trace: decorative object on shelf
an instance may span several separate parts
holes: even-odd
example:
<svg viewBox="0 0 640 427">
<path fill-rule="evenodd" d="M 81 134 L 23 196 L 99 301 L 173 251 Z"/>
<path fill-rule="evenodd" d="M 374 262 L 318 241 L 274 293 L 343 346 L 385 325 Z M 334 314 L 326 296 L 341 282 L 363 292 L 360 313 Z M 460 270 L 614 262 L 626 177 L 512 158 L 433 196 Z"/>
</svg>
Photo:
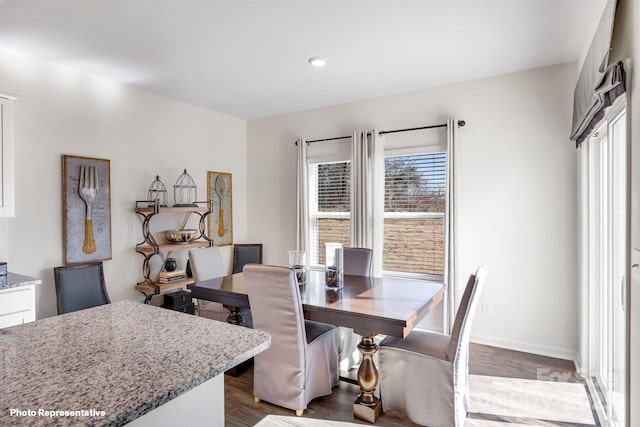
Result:
<svg viewBox="0 0 640 427">
<path fill-rule="evenodd" d="M 184 270 L 175 270 L 173 271 L 163 271 L 159 273 L 158 280 L 159 283 L 170 283 L 187 279 L 187 276 Z"/>
<path fill-rule="evenodd" d="M 297 282 L 299 286 L 303 286 L 306 284 L 307 268 L 308 263 L 307 262 L 306 252 L 298 250 L 288 251 L 289 259 L 289 266 L 294 270 L 296 277 Z"/>
<path fill-rule="evenodd" d="M 212 202 L 213 208 L 212 210 L 213 214 L 208 217 L 209 236 L 215 246 L 233 245 L 232 226 L 232 176 L 230 173 L 216 172 L 208 171 L 208 201 Z"/>
<path fill-rule="evenodd" d="M 174 187 L 174 207 L 196 207 L 199 206 L 195 203 L 197 199 L 197 188 L 193 179 L 188 173 L 185 168 L 184 171 L 178 178 Z"/>
<path fill-rule="evenodd" d="M 173 272 L 177 267 L 177 263 L 176 259 L 172 257 L 168 257 L 165 262 L 164 265 L 165 270 L 168 272 Z"/>
<path fill-rule="evenodd" d="M 186 275 L 188 278 L 192 278 L 193 277 L 192 270 L 190 264 L 190 260 L 187 260 L 186 268 L 185 271 Z"/>
<path fill-rule="evenodd" d="M 110 160 L 66 155 L 62 155 L 62 167 L 63 183 L 62 187 L 63 209 L 63 243 L 64 263 L 69 264 L 91 262 L 111 259 L 111 227 L 110 204 Z"/>
<path fill-rule="evenodd" d="M 343 287 L 343 247 L 342 243 L 325 243 L 325 268 L 326 288 L 339 289 Z"/>
<path fill-rule="evenodd" d="M 199 231 L 194 229 L 187 229 L 183 230 L 169 230 L 165 231 L 165 236 L 168 241 L 172 243 L 185 244 L 189 243 L 195 240 L 199 235 Z"/>
<path fill-rule="evenodd" d="M 153 206 L 154 201 L 157 200 L 160 207 L 168 207 L 168 199 L 167 190 L 165 186 L 160 179 L 158 174 L 155 179 L 150 186 L 148 192 L 147 200 L 151 202 L 148 206 Z"/>
</svg>

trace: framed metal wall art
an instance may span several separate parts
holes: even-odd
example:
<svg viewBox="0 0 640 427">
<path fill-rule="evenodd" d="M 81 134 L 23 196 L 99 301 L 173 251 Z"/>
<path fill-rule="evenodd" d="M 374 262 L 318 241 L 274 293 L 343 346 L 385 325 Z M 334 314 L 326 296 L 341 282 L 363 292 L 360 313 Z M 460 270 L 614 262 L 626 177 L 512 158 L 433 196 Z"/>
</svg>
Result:
<svg viewBox="0 0 640 427">
<path fill-rule="evenodd" d="M 208 201 L 212 202 L 213 210 L 208 219 L 208 223 L 209 237 L 215 246 L 223 246 L 233 244 L 232 210 L 232 175 L 229 173 L 215 172 L 208 171 L 207 187 Z"/>
<path fill-rule="evenodd" d="M 112 259 L 111 233 L 110 196 L 110 160 L 66 155 L 62 155 L 63 242 L 64 264 L 72 264 Z"/>
</svg>

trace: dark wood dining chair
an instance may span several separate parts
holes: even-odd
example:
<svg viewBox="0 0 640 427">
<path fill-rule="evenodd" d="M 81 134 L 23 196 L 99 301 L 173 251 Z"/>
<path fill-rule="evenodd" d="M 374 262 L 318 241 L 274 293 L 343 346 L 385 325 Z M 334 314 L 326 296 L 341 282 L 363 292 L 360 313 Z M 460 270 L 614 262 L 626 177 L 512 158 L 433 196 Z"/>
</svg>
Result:
<svg viewBox="0 0 640 427">
<path fill-rule="evenodd" d="M 255 244 L 234 244 L 233 265 L 232 273 L 237 273 L 242 272 L 245 265 L 254 263 L 257 264 L 262 264 L 262 254 L 263 246 L 260 242 Z"/>
<path fill-rule="evenodd" d="M 110 303 L 105 283 L 102 262 L 94 263 L 54 267 L 54 275 L 58 314 L 63 314 Z"/>
</svg>

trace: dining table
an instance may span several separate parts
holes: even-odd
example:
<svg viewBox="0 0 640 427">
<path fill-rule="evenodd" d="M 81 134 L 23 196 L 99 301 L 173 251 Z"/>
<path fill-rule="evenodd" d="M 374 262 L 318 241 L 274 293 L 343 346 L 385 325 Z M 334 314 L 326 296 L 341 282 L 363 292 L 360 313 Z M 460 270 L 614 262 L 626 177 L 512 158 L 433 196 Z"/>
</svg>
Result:
<svg viewBox="0 0 640 427">
<path fill-rule="evenodd" d="M 354 403 L 354 418 L 374 423 L 382 411 L 382 402 L 374 393 L 379 377 L 374 355 L 379 349 L 374 337 L 379 334 L 401 338 L 405 338 L 417 324 L 441 302 L 445 294 L 445 286 L 441 282 L 402 277 L 385 276 L 381 277 L 372 277 L 344 275 L 343 287 L 339 289 L 327 288 L 324 270 L 310 270 L 306 276 L 305 284 L 299 286 L 305 319 L 351 328 L 362 337 L 358 347 L 362 357 L 357 374 L 357 382 L 361 390 Z M 223 303 L 230 311 L 227 321 L 233 324 L 242 323 L 241 308 L 250 308 L 247 289 L 243 273 L 237 273 L 231 275 L 197 282 L 188 286 L 193 298 Z"/>
</svg>

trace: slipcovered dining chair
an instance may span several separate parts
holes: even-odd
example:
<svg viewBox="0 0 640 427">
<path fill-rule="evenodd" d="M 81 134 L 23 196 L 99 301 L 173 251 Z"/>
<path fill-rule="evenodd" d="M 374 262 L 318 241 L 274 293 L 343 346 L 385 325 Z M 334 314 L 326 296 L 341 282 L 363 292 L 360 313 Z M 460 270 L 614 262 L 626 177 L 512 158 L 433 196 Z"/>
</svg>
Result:
<svg viewBox="0 0 640 427">
<path fill-rule="evenodd" d="M 260 264 L 262 263 L 262 244 L 234 244 L 233 249 L 233 266 L 232 273 L 235 274 L 243 271 L 243 267 L 247 264 L 253 263 Z"/>
<path fill-rule="evenodd" d="M 301 416 L 310 401 L 317 397 L 331 394 L 332 388 L 337 385 L 339 380 L 338 361 L 339 336 L 337 327 L 322 323 L 304 320 L 300 292 L 293 270 L 285 267 L 251 264 L 244 267 L 244 277 L 253 316 L 254 327 L 271 334 L 271 347 L 254 357 L 254 387 L 253 391 L 256 402 L 263 400 L 296 411 L 296 415 Z"/>
<path fill-rule="evenodd" d="M 77 265 L 54 267 L 54 275 L 57 303 L 57 308 L 58 314 L 63 314 L 110 303 L 110 299 L 107 292 L 105 283 L 102 262 Z"/>
<path fill-rule="evenodd" d="M 347 247 L 343 247 L 343 265 L 344 269 L 343 271 L 345 275 L 352 275 L 369 277 L 371 273 L 371 267 L 373 251 L 369 248 Z"/>
<path fill-rule="evenodd" d="M 373 251 L 369 248 L 349 247 L 343 247 L 343 271 L 345 275 L 353 275 L 357 276 L 370 277 Z M 349 371 L 360 362 L 360 353 L 357 346 L 361 339 L 360 335 L 354 333 L 352 328 L 339 327 L 340 335 L 340 369 L 343 371 Z"/>
<path fill-rule="evenodd" d="M 227 269 L 224 265 L 220 251 L 218 247 L 207 247 L 190 250 L 188 254 L 191 269 L 193 277 L 196 282 L 227 276 Z M 198 299 L 199 316 L 211 319 L 226 322 L 230 312 L 222 304 Z"/>
<path fill-rule="evenodd" d="M 379 354 L 380 378 L 380 391 L 385 410 L 394 409 L 402 410 L 412 422 L 431 427 L 462 427 L 467 414 L 469 405 L 468 374 L 469 341 L 472 320 L 487 273 L 486 267 L 481 266 L 470 276 L 457 312 L 451 335 L 440 334 L 423 331 L 413 331 L 404 339 L 389 337 L 385 338 L 380 345 Z"/>
</svg>

